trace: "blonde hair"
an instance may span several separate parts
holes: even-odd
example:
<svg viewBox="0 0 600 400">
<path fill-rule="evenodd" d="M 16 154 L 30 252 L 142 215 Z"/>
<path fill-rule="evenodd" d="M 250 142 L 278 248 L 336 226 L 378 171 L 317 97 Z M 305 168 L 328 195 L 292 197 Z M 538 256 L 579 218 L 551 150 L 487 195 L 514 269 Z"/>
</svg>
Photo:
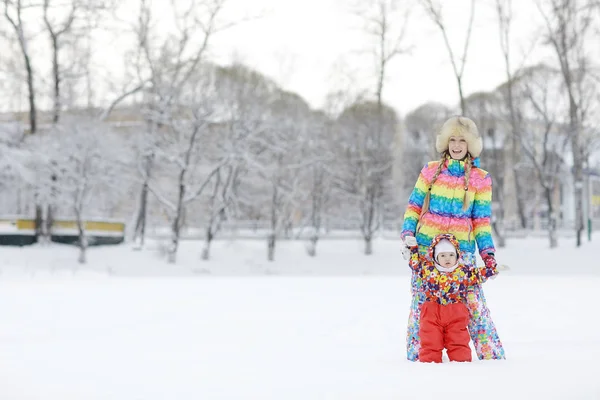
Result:
<svg viewBox="0 0 600 400">
<path fill-rule="evenodd" d="M 420 217 L 424 215 L 428 211 L 430 202 L 431 192 L 433 185 L 441 173 L 446 160 L 450 157 L 448 151 L 444 151 L 442 154 L 442 157 L 436 170 L 432 178 L 425 196 L 423 203 L 421 212 Z M 468 195 L 470 176 L 472 165 L 472 157 L 468 152 L 465 159 L 464 189 L 462 210 L 466 211 L 469 205 Z"/>
</svg>

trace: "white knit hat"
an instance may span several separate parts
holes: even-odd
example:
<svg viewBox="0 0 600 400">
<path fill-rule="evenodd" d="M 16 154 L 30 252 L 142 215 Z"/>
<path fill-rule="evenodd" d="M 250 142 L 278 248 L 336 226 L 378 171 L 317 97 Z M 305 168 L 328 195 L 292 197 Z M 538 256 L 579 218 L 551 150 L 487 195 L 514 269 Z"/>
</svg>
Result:
<svg viewBox="0 0 600 400">
<path fill-rule="evenodd" d="M 441 239 L 436 245 L 434 249 L 434 253 L 437 260 L 438 253 L 439 254 L 445 252 L 449 252 L 457 254 L 457 251 L 453 244 L 448 240 L 446 239 Z"/>
<path fill-rule="evenodd" d="M 481 153 L 483 148 L 483 144 L 476 125 L 471 119 L 461 116 L 456 116 L 448 119 L 442 126 L 436 140 L 436 149 L 440 154 L 449 149 L 449 141 L 451 136 L 462 137 L 466 140 L 468 152 L 470 153 L 473 158 L 477 158 Z"/>
</svg>

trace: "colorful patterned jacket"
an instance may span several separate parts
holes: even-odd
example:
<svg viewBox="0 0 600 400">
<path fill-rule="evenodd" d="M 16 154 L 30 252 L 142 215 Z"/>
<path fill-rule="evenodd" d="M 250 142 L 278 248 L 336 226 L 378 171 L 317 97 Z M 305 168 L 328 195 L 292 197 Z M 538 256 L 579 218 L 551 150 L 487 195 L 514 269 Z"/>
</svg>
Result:
<svg viewBox="0 0 600 400">
<path fill-rule="evenodd" d="M 484 282 L 489 278 L 499 273 L 494 265 L 470 268 L 462 262 L 458 241 L 452 234 L 441 234 L 434 238 L 428 250 L 428 255 L 425 256 L 419 253 L 418 246 L 411 247 L 411 257 L 409 263 L 410 267 L 419 277 L 422 281 L 421 290 L 425 293 L 426 301 L 433 302 L 443 305 L 455 303 L 466 303 L 467 288 Z M 451 272 L 443 272 L 437 269 L 434 262 L 434 247 L 441 239 L 448 239 L 454 246 L 457 250 L 459 255 L 458 266 Z"/>
<path fill-rule="evenodd" d="M 492 184 L 491 178 L 488 172 L 478 167 L 478 159 L 476 159 L 470 173 L 468 196 L 469 204 L 467 209 L 463 210 L 465 162 L 446 158 L 444 167 L 431 188 L 430 202 L 428 210 L 424 215 L 420 217 L 424 199 L 433 176 L 438 168 L 440 161 L 429 162 L 422 170 L 410 198 L 404 217 L 402 232 L 402 239 L 406 236 L 415 236 L 422 254 L 425 254 L 433 238 L 438 234 L 448 232 L 454 234 L 460 243 L 460 248 L 463 252 L 475 254 L 475 243 L 482 257 L 487 253 L 496 253 L 491 233 L 491 220 Z"/>
</svg>

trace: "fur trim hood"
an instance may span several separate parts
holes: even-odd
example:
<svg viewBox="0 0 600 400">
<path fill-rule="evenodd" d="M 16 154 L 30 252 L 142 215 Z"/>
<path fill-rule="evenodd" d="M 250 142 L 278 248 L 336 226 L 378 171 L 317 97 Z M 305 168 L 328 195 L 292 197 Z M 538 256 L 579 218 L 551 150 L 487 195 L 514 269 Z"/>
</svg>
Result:
<svg viewBox="0 0 600 400">
<path fill-rule="evenodd" d="M 451 136 L 457 136 L 462 137 L 466 140 L 468 151 L 473 158 L 479 157 L 482 151 L 483 147 L 482 139 L 479 134 L 477 126 L 471 119 L 461 116 L 455 116 L 447 120 L 442 126 L 436 140 L 436 149 L 440 154 L 449 149 L 449 141 Z"/>
<path fill-rule="evenodd" d="M 462 259 L 462 253 L 460 249 L 459 243 L 455 236 L 449 233 L 443 233 L 445 234 L 440 234 L 434 237 L 428 250 L 428 255 L 431 260 L 435 260 L 435 248 L 438 243 L 445 239 L 449 241 L 454 247 L 458 255 L 457 259 Z"/>
</svg>

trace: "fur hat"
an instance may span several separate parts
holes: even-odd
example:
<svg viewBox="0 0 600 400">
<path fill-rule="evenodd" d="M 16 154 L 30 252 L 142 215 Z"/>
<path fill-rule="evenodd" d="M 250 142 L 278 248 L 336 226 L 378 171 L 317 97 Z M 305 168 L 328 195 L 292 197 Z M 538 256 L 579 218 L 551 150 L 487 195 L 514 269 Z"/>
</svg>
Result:
<svg viewBox="0 0 600 400">
<path fill-rule="evenodd" d="M 436 149 L 440 154 L 449 149 L 449 141 L 451 136 L 458 136 L 462 137 L 466 140 L 468 151 L 473 158 L 479 157 L 483 148 L 483 144 L 476 125 L 471 119 L 461 116 L 454 116 L 447 120 L 442 126 L 436 140 Z"/>
</svg>

